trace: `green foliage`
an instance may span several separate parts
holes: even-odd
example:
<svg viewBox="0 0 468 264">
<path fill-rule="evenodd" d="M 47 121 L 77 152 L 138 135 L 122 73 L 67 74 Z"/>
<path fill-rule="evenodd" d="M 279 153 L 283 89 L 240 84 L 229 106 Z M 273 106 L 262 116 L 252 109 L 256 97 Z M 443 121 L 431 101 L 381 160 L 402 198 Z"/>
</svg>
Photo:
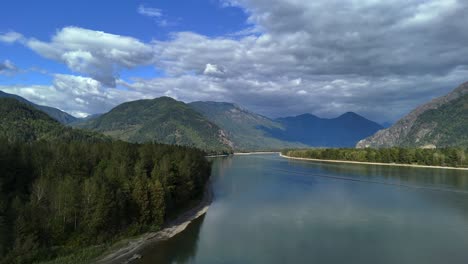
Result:
<svg viewBox="0 0 468 264">
<path fill-rule="evenodd" d="M 65 127 L 50 117 L 45 113 L 15 99 L 7 98 L 0 98 L 0 137 L 6 138 L 10 141 L 28 141 L 45 140 L 49 141 L 52 140 L 71 141 L 75 140 L 84 141 L 100 141 L 105 140 L 105 137 L 98 134 Z"/>
<path fill-rule="evenodd" d="M 391 148 L 373 149 L 369 148 L 363 149 L 326 149 L 316 148 L 318 149 L 296 150 L 284 150 L 282 153 L 287 156 L 305 158 L 332 160 L 357 161 L 364 162 L 390 163 L 409 164 L 435 166 L 464 167 L 468 167 L 468 149 L 460 148 L 427 149 L 415 148 Z"/>
<path fill-rule="evenodd" d="M 79 119 L 73 116 L 58 109 L 46 106 L 37 105 L 19 96 L 12 94 L 10 94 L 0 91 L 0 98 L 9 98 L 14 99 L 20 102 L 28 105 L 45 113 L 52 118 L 63 124 L 67 124 L 78 121 Z"/>
<path fill-rule="evenodd" d="M 125 103 L 118 106 L 109 112 L 95 119 L 76 125 L 79 127 L 103 133 L 112 137 L 126 141 L 139 143 L 150 142 L 155 142 L 176 145 L 180 145 L 196 147 L 211 152 L 215 151 L 224 152 L 230 151 L 230 147 L 225 143 L 223 138 L 220 133 L 220 128 L 206 119 L 200 114 L 184 103 L 180 102 L 168 97 L 162 97 L 152 100 L 141 100 Z"/>
<path fill-rule="evenodd" d="M 192 203 L 201 196 L 211 171 L 211 164 L 205 159 L 202 151 L 190 148 L 157 144 L 133 144 L 124 142 L 48 141 L 38 141 L 26 143 L 12 142 L 6 139 L 0 139 L 0 263 L 30 263 L 53 259 L 94 245 L 98 246 L 109 242 L 122 235 L 149 230 L 158 230 L 164 223 L 168 216 Z M 87 251 L 78 257 L 92 253 Z"/>
<path fill-rule="evenodd" d="M 468 94 L 455 100 L 436 109 L 429 110 L 420 115 L 412 127 L 404 144 L 405 145 L 414 145 L 421 146 L 427 144 L 433 144 L 437 146 L 451 147 L 464 146 L 468 146 Z M 428 133 L 421 133 L 425 131 Z"/>
</svg>

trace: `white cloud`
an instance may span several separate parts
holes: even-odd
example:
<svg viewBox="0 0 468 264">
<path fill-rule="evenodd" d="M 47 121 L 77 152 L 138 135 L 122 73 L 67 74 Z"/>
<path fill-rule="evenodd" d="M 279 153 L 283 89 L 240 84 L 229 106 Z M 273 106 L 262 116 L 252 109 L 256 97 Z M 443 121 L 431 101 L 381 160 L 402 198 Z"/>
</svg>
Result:
<svg viewBox="0 0 468 264">
<path fill-rule="evenodd" d="M 177 22 L 171 21 L 164 15 L 162 10 L 157 8 L 149 7 L 147 7 L 143 5 L 139 5 L 137 9 L 137 12 L 141 15 L 148 17 L 154 20 L 158 26 L 163 27 L 173 26 L 177 24 Z"/>
<path fill-rule="evenodd" d="M 205 75 L 216 76 L 220 77 L 224 75 L 225 73 L 225 69 L 221 66 L 220 66 L 213 64 L 207 63 L 203 72 Z"/>
<path fill-rule="evenodd" d="M 25 98 L 35 103 L 55 107 L 76 116 L 83 117 L 90 114 L 106 112 L 118 104 L 122 103 L 129 100 L 138 100 L 147 96 L 137 91 L 126 91 L 112 88 L 112 89 L 107 88 L 97 81 L 91 78 L 78 76 L 58 74 L 54 76 L 53 84 L 49 85 L 26 85 L 0 86 L 0 90 L 10 93 L 16 94 Z"/>
<path fill-rule="evenodd" d="M 26 45 L 44 57 L 64 63 L 73 71 L 87 76 L 56 75 L 54 83 L 48 89 L 62 99 L 67 97 L 66 110 L 84 113 L 101 112 L 120 102 L 136 99 L 169 95 L 184 101 L 207 100 L 236 102 L 254 111 L 273 116 L 297 114 L 308 112 L 324 116 L 336 116 L 347 111 L 354 111 L 380 121 L 393 121 L 417 105 L 449 91 L 468 77 L 468 36 L 467 25 L 468 2 L 459 0 L 438 1 L 434 0 L 399 0 L 391 1 L 325 0 L 311 1 L 289 0 L 224 0 L 225 8 L 235 6 L 243 8 L 249 17 L 246 29 L 234 35 L 211 37 L 191 32 L 173 32 L 168 40 L 154 40 L 148 44 L 134 38 L 73 27 L 62 28 L 47 42 L 32 40 L 25 41 Z M 118 79 L 121 69 L 137 67 L 141 65 L 153 65 L 165 73 L 165 77 L 150 79 L 135 78 L 127 83 Z M 160 10 L 141 6 L 137 9 L 159 21 L 164 17 Z M 128 90 L 108 89 L 116 85 L 126 86 Z M 51 105 L 60 105 L 59 99 L 50 100 Z"/>
<path fill-rule="evenodd" d="M 161 17 L 162 15 L 162 10 L 160 9 L 148 7 L 146 7 L 143 5 L 139 5 L 138 9 L 137 10 L 139 14 L 150 17 Z"/>
<path fill-rule="evenodd" d="M 27 40 L 26 45 L 34 51 L 44 57 L 64 63 L 73 71 L 79 73 L 86 74 L 94 79 L 99 81 L 110 87 L 114 87 L 119 71 L 124 68 L 133 68 L 138 66 L 151 64 L 153 61 L 153 54 L 152 47 L 134 38 L 74 27 L 66 27 L 57 32 L 52 38 L 50 42 L 45 42 L 34 39 Z"/>
<path fill-rule="evenodd" d="M 13 43 L 17 41 L 21 41 L 23 39 L 23 35 L 19 33 L 12 31 L 2 34 L 0 34 L 0 42 L 9 43 Z"/>
<path fill-rule="evenodd" d="M 3 62 L 0 62 L 0 74 L 4 75 L 8 75 L 9 76 L 17 73 L 19 70 L 12 62 L 8 60 L 4 60 Z"/>
</svg>

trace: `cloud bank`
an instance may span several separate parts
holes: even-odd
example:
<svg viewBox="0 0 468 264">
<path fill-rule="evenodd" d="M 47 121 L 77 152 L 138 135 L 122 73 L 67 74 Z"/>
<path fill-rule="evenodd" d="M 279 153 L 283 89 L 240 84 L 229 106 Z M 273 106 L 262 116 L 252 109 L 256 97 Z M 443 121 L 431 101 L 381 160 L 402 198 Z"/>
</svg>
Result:
<svg viewBox="0 0 468 264">
<path fill-rule="evenodd" d="M 468 16 L 468 2 L 459 0 L 401 0 L 389 1 L 325 0 L 311 1 L 289 0 L 227 0 L 220 2 L 224 8 L 242 8 L 249 15 L 245 33 L 211 37 L 191 32 L 174 32 L 168 40 L 156 40 L 146 43 L 134 38 L 74 27 L 67 27 L 60 30 L 48 41 L 29 39 L 24 44 L 42 56 L 62 63 L 81 76 L 55 76 L 54 84 L 46 88 L 56 95 L 57 101 L 50 99 L 48 104 L 56 106 L 66 98 L 70 100 L 64 108 L 70 111 L 90 114 L 107 110 L 117 103 L 138 98 L 168 95 L 184 101 L 204 100 L 231 101 L 268 116 L 294 115 L 308 112 L 327 117 L 336 116 L 347 111 L 355 111 L 377 121 L 394 121 L 419 104 L 446 93 L 468 79 Z M 164 77 L 143 79 L 136 76 L 129 81 L 119 79 L 120 71 L 150 64 L 165 73 Z M 161 16 L 160 10 L 141 7 L 137 9 L 141 14 L 154 17 Z M 8 37 L 1 35 L 0 41 L 13 43 L 24 37 L 10 32 Z M 27 94 L 16 88 L 21 96 Z M 116 86 L 125 87 L 121 89 L 111 88 Z"/>
</svg>

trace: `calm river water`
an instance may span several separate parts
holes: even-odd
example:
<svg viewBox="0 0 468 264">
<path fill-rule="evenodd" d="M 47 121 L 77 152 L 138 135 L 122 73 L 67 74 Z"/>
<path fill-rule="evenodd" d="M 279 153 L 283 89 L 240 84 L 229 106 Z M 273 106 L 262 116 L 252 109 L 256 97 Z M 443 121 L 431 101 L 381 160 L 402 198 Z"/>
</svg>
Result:
<svg viewBox="0 0 468 264">
<path fill-rule="evenodd" d="M 426 264 L 431 263 L 468 263 L 468 172 L 463 171 L 361 165 L 331 164 L 288 160 L 275 155 L 252 155 L 221 158 L 215 158 L 212 175 L 214 200 L 207 214 L 192 223 L 186 230 L 170 240 L 149 246 L 142 252 L 143 256 L 139 263 L 198 263 L 202 264 L 219 263 L 239 264 L 250 263 L 357 263 L 361 264 L 390 263 Z"/>
</svg>

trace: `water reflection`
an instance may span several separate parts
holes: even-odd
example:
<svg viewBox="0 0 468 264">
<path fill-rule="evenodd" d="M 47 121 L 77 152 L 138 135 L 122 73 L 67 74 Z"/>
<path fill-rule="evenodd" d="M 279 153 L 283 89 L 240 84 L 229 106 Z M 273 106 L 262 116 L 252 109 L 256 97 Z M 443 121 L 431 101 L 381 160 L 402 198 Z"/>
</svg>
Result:
<svg viewBox="0 0 468 264">
<path fill-rule="evenodd" d="M 143 256 L 137 263 L 147 264 L 184 263 L 190 263 L 196 253 L 201 227 L 205 218 L 205 214 L 191 223 L 183 232 L 168 240 L 155 243 L 145 248 L 141 253 Z"/>
<path fill-rule="evenodd" d="M 213 166 L 213 178 L 214 200 L 206 216 L 194 222 L 188 229 L 171 240 L 154 245 L 143 252 L 144 258 L 140 263 L 194 263 L 198 264 L 239 263 L 305 263 L 392 264 L 396 263 L 411 264 L 468 263 L 468 171 L 456 171 L 358 165 L 317 163 L 286 160 L 274 155 L 240 156 L 215 159 Z"/>
</svg>

